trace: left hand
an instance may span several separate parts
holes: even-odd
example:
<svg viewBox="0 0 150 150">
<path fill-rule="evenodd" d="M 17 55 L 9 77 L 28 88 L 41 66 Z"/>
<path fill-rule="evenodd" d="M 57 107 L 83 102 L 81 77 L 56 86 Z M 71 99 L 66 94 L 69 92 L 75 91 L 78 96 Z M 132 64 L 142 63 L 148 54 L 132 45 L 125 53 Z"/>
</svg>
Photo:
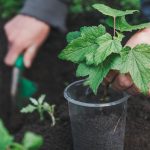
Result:
<svg viewBox="0 0 150 150">
<path fill-rule="evenodd" d="M 45 23 L 33 17 L 22 15 L 21 14 L 16 16 L 8 22 L 6 24 L 4 28 L 7 36 L 8 42 L 8 50 L 7 54 L 5 58 L 5 62 L 6 64 L 11 66 L 13 65 L 20 54 L 24 53 L 24 63 L 27 68 L 31 67 L 31 65 L 35 56 L 37 53 L 39 47 L 40 47 L 47 37 L 50 31 L 50 26 L 49 26 Z"/>
</svg>

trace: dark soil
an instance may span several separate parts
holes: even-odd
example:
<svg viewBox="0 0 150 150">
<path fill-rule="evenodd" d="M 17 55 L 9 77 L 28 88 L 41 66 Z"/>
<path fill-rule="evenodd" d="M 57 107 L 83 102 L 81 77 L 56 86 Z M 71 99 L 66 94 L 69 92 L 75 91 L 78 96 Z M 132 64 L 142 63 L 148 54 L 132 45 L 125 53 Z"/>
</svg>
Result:
<svg viewBox="0 0 150 150">
<path fill-rule="evenodd" d="M 37 96 L 43 93 L 47 94 L 47 100 L 49 103 L 56 104 L 56 115 L 59 119 L 55 127 L 50 126 L 51 123 L 47 117 L 43 123 L 39 122 L 37 115 L 33 114 L 26 116 L 22 123 L 16 129 L 11 130 L 14 134 L 17 141 L 20 141 L 26 131 L 32 131 L 36 133 L 41 134 L 44 138 L 44 144 L 41 150 L 72 150 L 72 139 L 67 104 L 63 97 L 63 91 L 66 86 L 73 81 L 76 80 L 75 75 L 75 66 L 69 63 L 60 61 L 57 57 L 59 53 L 66 43 L 65 40 L 65 34 L 62 34 L 54 29 L 50 37 L 40 50 L 38 55 L 34 63 L 32 68 L 26 71 L 26 76 L 30 79 L 35 81 L 39 86 L 39 90 Z M 125 150 L 150 150 L 150 141 L 149 143 L 150 135 L 150 102 L 148 99 L 141 96 L 131 98 L 129 101 L 126 131 L 125 146 Z M 3 23 L 1 23 L 0 38 L 0 76 L 0 91 L 1 89 L 0 104 L 1 107 L 0 112 L 1 116 L 7 121 L 10 114 L 9 109 L 10 99 L 9 94 L 10 80 L 11 68 L 6 67 L 3 63 L 3 59 L 6 52 L 6 40 L 4 34 L 2 30 L 3 26 Z M 97 25 L 99 21 L 97 21 L 99 17 L 96 15 L 91 14 L 89 15 L 82 15 L 76 16 L 68 20 L 69 30 L 79 29 L 79 26 L 88 25 Z"/>
<path fill-rule="evenodd" d="M 123 150 L 124 145 L 123 140 L 124 142 L 125 120 L 125 113 L 122 112 L 121 116 L 117 114 L 110 110 L 108 115 L 104 114 L 102 110 L 98 109 L 96 110 L 84 110 L 87 111 L 92 111 L 89 113 L 92 113 L 91 115 L 87 115 L 88 113 L 83 113 L 75 115 L 73 115 L 71 120 L 72 126 L 72 132 L 74 136 L 74 149 L 77 150 L 101 150 L 99 149 L 106 150 Z"/>
</svg>

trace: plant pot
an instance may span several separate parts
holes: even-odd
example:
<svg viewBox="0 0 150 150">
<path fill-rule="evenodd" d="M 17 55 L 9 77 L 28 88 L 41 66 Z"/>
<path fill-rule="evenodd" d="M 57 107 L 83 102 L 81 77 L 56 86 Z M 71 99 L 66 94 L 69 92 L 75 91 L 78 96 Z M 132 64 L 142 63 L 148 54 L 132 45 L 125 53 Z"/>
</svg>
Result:
<svg viewBox="0 0 150 150">
<path fill-rule="evenodd" d="M 123 150 L 124 148 L 124 140 L 126 120 L 127 106 L 127 99 L 130 97 L 124 93 L 117 92 L 110 88 L 108 89 L 109 97 L 107 100 L 103 100 L 104 86 L 103 88 L 102 84 L 97 95 L 94 95 L 93 93 L 88 86 L 83 85 L 84 80 L 80 80 L 73 83 L 68 86 L 65 90 L 64 95 L 68 102 L 69 106 L 69 111 L 71 123 L 72 131 L 73 138 L 74 150 Z"/>
</svg>

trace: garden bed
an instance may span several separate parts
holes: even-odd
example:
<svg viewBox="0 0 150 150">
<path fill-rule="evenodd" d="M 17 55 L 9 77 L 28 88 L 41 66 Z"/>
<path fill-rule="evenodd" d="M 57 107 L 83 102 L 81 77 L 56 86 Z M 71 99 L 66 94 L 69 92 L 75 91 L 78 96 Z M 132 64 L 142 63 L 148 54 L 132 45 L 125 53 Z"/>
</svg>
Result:
<svg viewBox="0 0 150 150">
<path fill-rule="evenodd" d="M 56 117 L 60 119 L 57 122 L 56 126 L 52 127 L 49 125 L 51 124 L 50 119 L 46 118 L 45 122 L 39 122 L 38 114 L 32 114 L 25 117 L 19 126 L 12 131 L 15 136 L 17 141 L 21 141 L 24 132 L 28 131 L 32 131 L 36 133 L 41 134 L 44 138 L 44 144 L 41 150 L 72 150 L 72 139 L 67 104 L 63 96 L 63 91 L 66 86 L 73 81 L 76 80 L 74 71 L 75 66 L 69 63 L 60 61 L 57 57 L 60 52 L 65 45 L 65 34 L 61 34 L 57 31 L 53 30 L 50 37 L 41 49 L 31 69 L 26 71 L 26 76 L 32 80 L 34 80 L 39 86 L 39 90 L 37 95 L 41 95 L 43 93 L 47 95 L 47 101 L 52 104 L 56 104 Z M 131 98 L 128 102 L 128 111 L 126 131 L 125 146 L 125 150 L 150 150 L 150 142 L 149 144 L 150 134 L 149 130 L 150 128 L 150 100 L 141 96 Z M 79 29 L 80 26 L 87 25 L 98 25 L 99 16 L 91 14 L 89 15 L 83 15 L 71 17 L 68 21 L 69 30 Z M 4 66 L 1 60 L 0 73 L 4 82 L 1 83 L 3 86 L 3 93 L 0 98 L 8 100 L 9 98 L 8 90 L 11 82 L 7 79 L 10 79 L 10 68 Z M 1 59 L 6 51 L 6 41 L 4 35 L 1 28 L 0 40 L 3 48 L 3 53 L 0 57 Z M 6 116 L 9 112 L 5 114 Z"/>
</svg>

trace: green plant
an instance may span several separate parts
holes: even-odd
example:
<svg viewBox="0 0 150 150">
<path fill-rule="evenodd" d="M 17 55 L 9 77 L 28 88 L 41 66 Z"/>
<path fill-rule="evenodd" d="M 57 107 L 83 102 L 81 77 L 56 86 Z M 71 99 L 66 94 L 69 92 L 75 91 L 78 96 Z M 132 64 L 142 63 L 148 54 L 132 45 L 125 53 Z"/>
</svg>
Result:
<svg viewBox="0 0 150 150">
<path fill-rule="evenodd" d="M 150 67 L 149 63 L 150 59 L 150 45 L 146 44 L 137 45 L 134 49 L 124 46 L 121 43 L 124 37 L 123 32 L 131 31 L 141 29 L 148 27 L 150 27 L 150 23 L 146 23 L 138 25 L 131 25 L 126 21 L 126 16 L 138 12 L 137 10 L 129 10 L 123 11 L 111 8 L 105 5 L 101 4 L 94 4 L 93 7 L 100 12 L 108 17 L 107 24 L 112 27 L 114 31 L 113 35 L 107 32 L 105 27 L 103 25 L 86 27 L 81 27 L 80 31 L 76 31 L 74 32 L 68 33 L 67 38 L 68 45 L 66 47 L 60 54 L 59 57 L 60 59 L 70 61 L 74 63 L 78 64 L 78 66 L 76 74 L 77 76 L 86 77 L 85 85 L 88 85 L 93 91 L 96 94 L 99 87 L 105 77 L 106 77 L 110 70 L 117 70 L 123 74 L 130 74 L 133 81 L 140 90 L 146 95 L 149 89 L 150 79 Z"/>
<path fill-rule="evenodd" d="M 91 6 L 93 4 L 97 2 L 99 0 L 72 0 L 72 2 L 70 6 L 70 9 L 69 9 L 71 13 L 75 14 L 82 13 L 93 10 Z"/>
<path fill-rule="evenodd" d="M 140 9 L 140 0 L 116 0 L 117 3 L 120 3 L 121 6 L 126 9 L 132 9 L 130 8 L 134 9 L 132 8 L 136 9 Z"/>
<path fill-rule="evenodd" d="M 0 150 L 37 150 L 41 147 L 43 143 L 43 139 L 42 137 L 31 132 L 26 132 L 21 144 L 19 143 L 14 142 L 14 137 L 10 135 L 8 131 L 4 126 L 2 121 L 0 119 Z"/>
<path fill-rule="evenodd" d="M 31 113 L 35 111 L 39 111 L 38 112 L 40 116 L 40 119 L 41 121 L 44 120 L 44 112 L 47 112 L 50 116 L 52 121 L 52 125 L 53 127 L 56 123 L 56 120 L 54 116 L 55 106 L 56 105 L 50 105 L 46 102 L 44 102 L 46 95 L 42 95 L 37 99 L 39 100 L 33 99 L 35 98 L 30 98 L 30 102 L 32 103 L 22 109 L 21 112 L 22 113 Z"/>
<path fill-rule="evenodd" d="M 0 0 L 0 10 L 1 16 L 2 18 L 6 18 L 10 17 L 18 12 L 21 7 L 23 3 L 23 0 Z"/>
</svg>

